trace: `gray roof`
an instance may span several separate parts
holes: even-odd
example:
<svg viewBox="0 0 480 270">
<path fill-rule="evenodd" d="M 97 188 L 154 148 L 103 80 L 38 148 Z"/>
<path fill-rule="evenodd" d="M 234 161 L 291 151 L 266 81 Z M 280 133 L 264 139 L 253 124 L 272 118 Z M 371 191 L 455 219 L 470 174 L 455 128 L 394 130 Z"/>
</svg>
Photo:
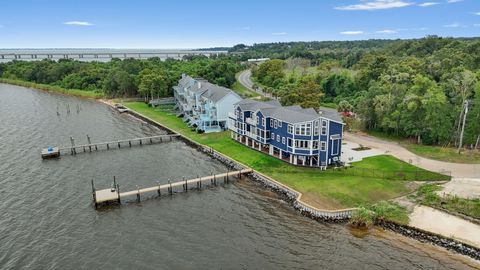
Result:
<svg viewBox="0 0 480 270">
<path fill-rule="evenodd" d="M 321 107 L 320 110 L 320 114 L 322 117 L 330 119 L 338 122 L 343 123 L 342 117 L 341 116 L 339 112 L 335 109 L 323 107 Z"/>
<path fill-rule="evenodd" d="M 242 110 L 255 111 L 260 110 L 263 115 L 290 123 L 297 123 L 315 120 L 322 117 L 343 123 L 340 116 L 334 109 L 320 108 L 321 113 L 319 114 L 312 108 L 305 109 L 297 105 L 282 107 L 278 102 L 278 106 L 276 103 L 272 104 L 267 102 L 261 102 L 249 99 L 246 99 L 236 103 Z"/>
<path fill-rule="evenodd" d="M 233 94 L 239 98 L 240 98 L 236 93 L 231 90 L 227 88 L 223 87 L 210 83 L 204 79 L 201 78 L 195 79 L 187 75 L 179 80 L 179 85 L 187 88 L 191 91 L 200 94 L 201 96 L 213 101 L 213 102 L 217 102 L 224 98 L 227 94 Z"/>
</svg>

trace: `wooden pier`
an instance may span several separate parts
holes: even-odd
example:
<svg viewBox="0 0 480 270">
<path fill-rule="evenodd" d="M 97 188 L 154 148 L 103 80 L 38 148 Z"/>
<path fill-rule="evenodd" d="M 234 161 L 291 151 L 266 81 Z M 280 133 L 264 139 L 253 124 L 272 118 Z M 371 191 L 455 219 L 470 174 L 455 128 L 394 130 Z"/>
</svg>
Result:
<svg viewBox="0 0 480 270">
<path fill-rule="evenodd" d="M 170 181 L 166 184 L 158 184 L 152 187 L 143 188 L 124 192 L 120 192 L 120 187 L 114 177 L 114 182 L 111 188 L 108 189 L 96 190 L 92 179 L 92 192 L 93 200 L 96 209 L 100 205 L 112 203 L 116 203 L 121 204 L 121 200 L 127 197 L 136 196 L 138 202 L 140 202 L 141 195 L 147 193 L 157 193 L 159 197 L 163 194 L 173 195 L 174 190 L 178 190 L 180 186 L 183 191 L 188 191 L 190 189 L 199 189 L 206 184 L 215 185 L 220 181 L 224 183 L 228 183 L 230 177 L 237 177 L 240 179 L 242 175 L 248 174 L 252 172 L 252 169 L 242 169 L 242 170 L 223 173 L 186 180 L 186 179 L 174 182 Z"/>
<path fill-rule="evenodd" d="M 136 145 L 151 144 L 172 141 L 176 137 L 181 136 L 177 134 L 171 134 L 167 135 L 161 135 L 146 137 L 128 139 L 112 141 L 95 143 L 91 143 L 91 138 L 87 135 L 87 139 L 88 143 L 81 145 L 75 145 L 75 140 L 70 136 L 71 146 L 59 147 L 49 147 L 42 150 L 41 155 L 43 159 L 56 158 L 63 154 L 70 152 L 71 155 L 75 155 L 79 152 L 89 152 L 101 150 L 109 150 L 114 148 L 129 147 Z"/>
</svg>

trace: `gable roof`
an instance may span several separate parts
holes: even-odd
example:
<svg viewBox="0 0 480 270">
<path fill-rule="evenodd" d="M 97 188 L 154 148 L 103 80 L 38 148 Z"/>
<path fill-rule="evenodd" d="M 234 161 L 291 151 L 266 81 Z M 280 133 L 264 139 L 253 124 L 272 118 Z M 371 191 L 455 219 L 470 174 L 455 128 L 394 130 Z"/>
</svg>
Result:
<svg viewBox="0 0 480 270">
<path fill-rule="evenodd" d="M 322 117 L 336 121 L 342 123 L 342 120 L 340 116 L 334 109 L 320 108 L 320 114 L 316 112 L 313 108 L 309 108 L 305 109 L 298 105 L 288 106 L 282 107 L 278 102 L 261 102 L 254 100 L 249 99 L 245 99 L 235 104 L 243 110 L 254 111 L 260 111 L 264 116 L 277 119 L 291 124 L 315 120 Z"/>
<path fill-rule="evenodd" d="M 196 79 L 186 75 L 179 80 L 179 85 L 180 85 L 186 88 L 190 91 L 195 93 L 216 103 L 228 95 L 231 94 L 235 95 L 239 100 L 241 97 L 231 90 L 227 88 L 210 83 L 204 79 L 200 78 Z"/>
</svg>

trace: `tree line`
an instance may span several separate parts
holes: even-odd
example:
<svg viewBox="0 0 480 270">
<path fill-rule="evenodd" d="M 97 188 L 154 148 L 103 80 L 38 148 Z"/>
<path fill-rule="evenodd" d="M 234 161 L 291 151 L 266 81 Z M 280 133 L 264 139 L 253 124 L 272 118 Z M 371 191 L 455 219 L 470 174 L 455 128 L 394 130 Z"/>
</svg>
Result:
<svg viewBox="0 0 480 270">
<path fill-rule="evenodd" d="M 314 63 L 309 59 L 301 58 L 274 59 L 252 69 L 254 79 L 265 91 L 273 93 L 281 97 L 282 103 L 316 107 L 326 103 L 335 103 L 340 110 L 352 110 L 362 122 L 366 129 L 379 131 L 398 136 L 415 138 L 419 143 L 440 145 L 459 144 L 461 130 L 464 125 L 464 144 L 472 146 L 479 143 L 480 135 L 480 39 L 458 39 L 429 36 L 422 39 L 391 41 L 364 52 L 352 66 L 345 65 L 344 60 L 333 58 Z M 294 69 L 288 67 L 292 62 L 296 63 Z M 469 112 L 465 115 L 467 105 Z"/>
<path fill-rule="evenodd" d="M 166 97 L 172 95 L 172 87 L 178 83 L 182 73 L 197 77 L 201 77 L 215 84 L 227 87 L 232 86 L 235 81 L 235 74 L 242 69 L 237 57 L 221 56 L 209 58 L 204 56 L 193 56 L 180 60 L 169 59 L 162 61 L 158 58 L 151 58 L 147 60 L 129 59 L 122 60 L 117 59 L 107 62 L 83 62 L 69 59 L 33 61 L 14 61 L 0 64 L 0 77 L 5 78 L 59 86 L 68 89 L 76 89 L 101 92 L 110 97 Z"/>
</svg>

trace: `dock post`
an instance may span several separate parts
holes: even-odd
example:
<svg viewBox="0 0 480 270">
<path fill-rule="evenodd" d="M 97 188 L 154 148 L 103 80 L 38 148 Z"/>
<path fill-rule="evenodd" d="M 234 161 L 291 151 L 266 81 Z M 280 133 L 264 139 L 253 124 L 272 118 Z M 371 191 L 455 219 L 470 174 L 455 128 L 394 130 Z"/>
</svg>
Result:
<svg viewBox="0 0 480 270">
<path fill-rule="evenodd" d="M 200 176 L 199 181 L 199 185 L 201 189 L 202 186 L 202 180 Z"/>
<path fill-rule="evenodd" d="M 89 146 L 90 153 L 92 151 L 91 144 L 91 140 L 88 134 L 86 135 Z"/>
<path fill-rule="evenodd" d="M 188 184 L 186 179 L 184 178 L 186 177 L 183 177 L 184 183 L 185 181 L 184 187 L 185 185 L 185 192 L 188 192 Z"/>
<path fill-rule="evenodd" d="M 157 180 L 158 189 L 157 192 L 160 198 L 161 194 L 161 191 L 160 184 Z"/>
<path fill-rule="evenodd" d="M 118 148 L 121 148 L 120 143 L 120 141 L 118 141 L 117 144 L 118 144 Z"/>
<path fill-rule="evenodd" d="M 129 143 L 129 147 L 133 146 L 132 145 L 130 140 Z"/>
<path fill-rule="evenodd" d="M 226 183 L 230 182 L 229 181 L 229 174 L 230 170 L 228 169 L 226 177 Z"/>
<path fill-rule="evenodd" d="M 198 180 L 199 178 L 199 176 L 198 173 L 196 178 L 197 180 L 196 186 L 197 184 L 197 189 L 199 189 L 200 188 Z"/>
<path fill-rule="evenodd" d="M 151 144 L 153 143 L 152 138 L 149 139 Z"/>
<path fill-rule="evenodd" d="M 98 151 L 97 145 L 95 145 L 95 150 Z"/>
<path fill-rule="evenodd" d="M 163 141 L 162 137 L 160 137 L 160 143 L 164 142 Z"/>
<path fill-rule="evenodd" d="M 169 187 L 169 191 L 170 195 L 174 195 L 173 194 L 172 184 L 170 180 L 168 182 L 170 186 Z"/>
<path fill-rule="evenodd" d="M 142 144 L 142 140 L 140 138 L 139 143 L 141 146 Z"/>
<path fill-rule="evenodd" d="M 117 184 L 116 187 L 118 199 L 116 200 L 118 200 L 118 204 L 121 204 L 120 191 L 119 184 Z"/>
<path fill-rule="evenodd" d="M 71 147 L 72 151 L 71 150 L 72 154 L 76 154 L 75 144 L 74 139 L 73 137 L 70 137 L 70 142 L 71 140 L 72 149 Z"/>
<path fill-rule="evenodd" d="M 214 185 L 216 186 L 217 185 L 216 180 L 216 176 L 214 173 L 213 177 Z"/>
<path fill-rule="evenodd" d="M 95 207 L 95 209 L 97 209 L 97 205 L 96 198 L 95 188 L 94 184 L 93 179 L 91 179 L 92 193 L 94 203 Z"/>
<path fill-rule="evenodd" d="M 107 151 L 109 148 L 109 144 L 107 142 L 106 146 L 107 144 Z"/>
<path fill-rule="evenodd" d="M 136 186 L 137 188 L 137 202 L 140 202 L 140 194 L 138 185 Z"/>
</svg>

